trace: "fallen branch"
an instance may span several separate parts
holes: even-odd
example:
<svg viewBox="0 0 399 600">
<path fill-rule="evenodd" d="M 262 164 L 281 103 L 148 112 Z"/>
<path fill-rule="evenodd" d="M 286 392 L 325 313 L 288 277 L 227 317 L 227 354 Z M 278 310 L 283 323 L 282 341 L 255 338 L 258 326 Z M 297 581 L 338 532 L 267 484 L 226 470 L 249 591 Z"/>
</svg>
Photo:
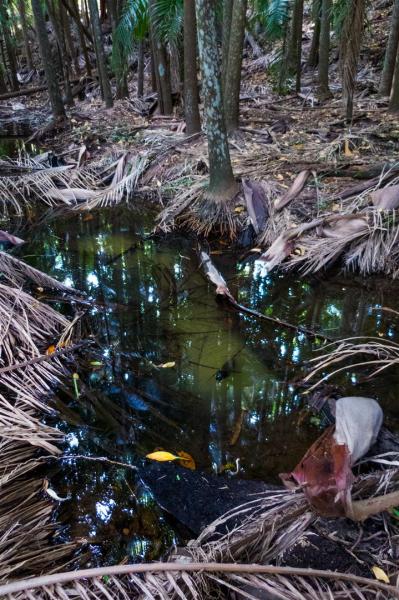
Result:
<svg viewBox="0 0 399 600">
<path fill-rule="evenodd" d="M 253 309 L 248 308 L 237 302 L 229 290 L 223 277 L 213 264 L 209 256 L 204 250 L 200 249 L 200 255 L 201 265 L 204 269 L 204 273 L 207 278 L 216 288 L 216 294 L 225 298 L 234 309 L 259 319 L 274 323 L 278 325 L 306 335 L 314 339 L 317 338 L 327 341 L 331 341 L 331 338 L 313 331 L 305 327 L 295 325 L 275 317 L 265 315 Z"/>
<path fill-rule="evenodd" d="M 32 359 L 22 362 L 12 364 L 7 366 L 0 369 L 0 375 L 12 371 L 50 360 L 51 360 L 67 353 L 72 352 L 88 344 L 92 343 L 91 340 L 85 340 L 83 341 L 68 347 L 60 349 L 55 352 L 51 354 L 41 355 Z"/>
<path fill-rule="evenodd" d="M 38 86 L 29 88 L 25 88 L 10 92 L 0 95 L 0 101 L 5 100 L 12 98 L 28 95 L 31 95 L 48 89 L 48 85 L 40 85 L 42 86 Z"/>
</svg>

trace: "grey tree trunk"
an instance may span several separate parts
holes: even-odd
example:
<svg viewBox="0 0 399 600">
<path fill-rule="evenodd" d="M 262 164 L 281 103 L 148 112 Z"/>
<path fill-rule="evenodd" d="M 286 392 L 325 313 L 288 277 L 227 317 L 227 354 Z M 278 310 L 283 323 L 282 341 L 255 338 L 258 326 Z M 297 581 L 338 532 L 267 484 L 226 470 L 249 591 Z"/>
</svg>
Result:
<svg viewBox="0 0 399 600">
<path fill-rule="evenodd" d="M 113 107 L 113 101 L 111 88 L 107 70 L 105 54 L 103 44 L 103 40 L 97 0 L 89 0 L 89 9 L 92 26 L 94 43 L 95 47 L 97 62 L 97 66 L 100 78 L 103 98 L 107 108 Z"/>
<path fill-rule="evenodd" d="M 230 38 L 232 18 L 234 0 L 223 0 L 223 14 L 222 37 L 222 88 L 224 89 L 228 65 L 229 52 L 230 42 Z"/>
<path fill-rule="evenodd" d="M 56 69 L 52 59 L 51 49 L 47 33 L 46 25 L 41 6 L 41 0 L 31 0 L 32 8 L 34 17 L 39 48 L 43 66 L 45 73 L 53 116 L 56 118 L 65 117 L 65 111 L 59 86 L 57 80 Z"/>
<path fill-rule="evenodd" d="M 155 75 L 158 98 L 158 101 L 160 114 L 166 115 L 170 115 L 173 111 L 172 94 L 171 90 L 170 71 L 166 50 L 164 45 L 157 37 L 154 25 L 150 17 L 151 39 L 154 62 Z M 156 1 L 157 0 L 149 0 L 150 12 Z"/>
<path fill-rule="evenodd" d="M 80 68 L 76 50 L 74 44 L 72 36 L 70 22 L 70 18 L 65 8 L 64 4 L 61 1 L 59 4 L 59 9 L 61 24 L 64 34 L 66 42 L 68 55 L 70 64 L 73 62 L 74 67 L 76 74 L 80 74 L 81 70 Z"/>
<path fill-rule="evenodd" d="M 318 65 L 319 57 L 319 44 L 320 40 L 321 20 L 321 8 L 322 0 L 313 0 L 313 5 L 312 10 L 314 22 L 314 29 L 310 51 L 309 50 L 308 65 L 310 67 L 315 67 Z"/>
<path fill-rule="evenodd" d="M 233 174 L 230 158 L 227 135 L 225 126 L 221 84 L 221 76 L 219 54 L 217 44 L 217 35 L 215 9 L 215 4 L 213 0 L 196 0 L 196 10 L 199 53 L 202 76 L 202 91 L 204 98 L 204 112 L 208 142 L 209 165 L 210 181 L 208 195 L 216 201 L 224 202 L 233 197 L 237 191 L 237 187 Z"/>
<path fill-rule="evenodd" d="M 197 35 L 196 26 L 195 0 L 184 0 L 184 101 L 186 128 L 186 133 L 190 135 L 195 133 L 201 131 L 201 125 L 198 101 L 199 96 L 197 74 L 197 44 L 196 39 Z"/>
<path fill-rule="evenodd" d="M 353 117 L 354 99 L 354 95 L 357 76 L 357 71 L 363 33 L 366 4 L 365 0 L 346 0 L 349 4 L 346 14 L 342 29 L 340 43 L 340 62 L 343 92 L 343 103 L 345 108 L 346 120 L 349 124 Z"/>
<path fill-rule="evenodd" d="M 144 93 L 144 57 L 145 59 L 144 52 L 144 44 L 145 44 L 144 40 L 140 40 L 138 47 L 138 63 L 137 72 L 138 70 L 137 77 L 137 92 L 138 98 L 142 98 Z"/>
<path fill-rule="evenodd" d="M 390 32 L 386 49 L 383 69 L 379 89 L 379 94 L 383 96 L 388 96 L 391 91 L 394 73 L 399 40 L 399 0 L 394 0 L 393 10 L 390 27 Z"/>
<path fill-rule="evenodd" d="M 65 7 L 71 15 L 75 22 L 78 30 L 79 39 L 79 43 L 84 57 L 87 75 L 91 77 L 92 73 L 90 60 L 86 43 L 84 27 L 80 17 L 79 11 L 78 4 L 77 0 L 74 0 L 74 5 L 71 13 L 71 8 L 67 9 L 67 6 L 71 5 L 64 5 Z"/>
<path fill-rule="evenodd" d="M 26 63 L 29 70 L 33 70 L 33 64 L 32 55 L 29 38 L 28 27 L 26 16 L 26 11 L 25 4 L 24 0 L 18 0 L 18 7 L 21 23 L 23 37 L 24 51 L 26 59 Z"/>
<path fill-rule="evenodd" d="M 398 49 L 395 70 L 393 79 L 392 92 L 389 105 L 389 111 L 395 113 L 399 112 L 399 47 Z"/>
<path fill-rule="evenodd" d="M 70 66 L 69 56 L 67 52 L 65 39 L 62 24 L 60 21 L 60 16 L 57 12 L 57 8 L 60 9 L 51 0 L 47 0 L 47 6 L 54 33 L 56 38 L 64 80 L 65 104 L 67 106 L 73 106 L 74 103 L 70 81 Z"/>
<path fill-rule="evenodd" d="M 239 125 L 239 105 L 240 93 L 241 75 L 246 18 L 247 4 L 247 0 L 234 0 L 231 25 L 230 39 L 227 72 L 224 87 L 224 99 L 225 119 L 227 131 L 233 131 L 237 129 Z"/>
<path fill-rule="evenodd" d="M 8 61 L 11 87 L 13 91 L 18 90 L 19 86 L 17 75 L 17 64 L 14 45 L 11 35 L 11 25 L 9 16 L 6 5 L 4 0 L 0 0 L 0 13 L 2 25 L 2 31 L 5 44 Z"/>
<path fill-rule="evenodd" d="M 319 90 L 318 92 L 321 99 L 324 100 L 332 96 L 329 87 L 329 64 L 330 42 L 330 29 L 332 5 L 332 0 L 322 0 L 322 7 L 319 54 L 319 65 L 318 69 L 319 81 Z"/>
</svg>

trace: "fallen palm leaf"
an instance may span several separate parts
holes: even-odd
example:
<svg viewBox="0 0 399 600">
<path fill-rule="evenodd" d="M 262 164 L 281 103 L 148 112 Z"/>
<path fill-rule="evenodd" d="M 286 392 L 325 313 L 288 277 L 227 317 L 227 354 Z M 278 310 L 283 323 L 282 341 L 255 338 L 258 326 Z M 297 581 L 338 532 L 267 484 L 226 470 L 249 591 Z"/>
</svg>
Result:
<svg viewBox="0 0 399 600">
<path fill-rule="evenodd" d="M 287 192 L 279 199 L 275 203 L 274 207 L 276 211 L 280 211 L 299 195 L 305 186 L 310 173 L 308 170 L 304 170 L 296 177 L 293 183 Z"/>
<path fill-rule="evenodd" d="M 190 458 L 179 456 L 173 455 L 172 453 L 165 451 L 156 451 L 154 452 L 146 455 L 146 458 L 160 462 L 166 462 L 178 460 L 188 461 L 191 459 Z"/>
</svg>

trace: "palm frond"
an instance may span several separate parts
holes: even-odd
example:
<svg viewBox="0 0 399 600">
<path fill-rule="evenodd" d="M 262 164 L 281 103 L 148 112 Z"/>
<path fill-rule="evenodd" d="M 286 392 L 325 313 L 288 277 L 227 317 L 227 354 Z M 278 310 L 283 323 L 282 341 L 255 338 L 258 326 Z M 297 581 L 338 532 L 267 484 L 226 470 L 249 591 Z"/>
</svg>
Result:
<svg viewBox="0 0 399 600">
<path fill-rule="evenodd" d="M 292 0 L 256 0 L 253 4 L 253 8 L 250 21 L 252 22 L 259 23 L 264 27 L 268 39 L 281 39 L 283 36 L 290 17 L 290 12 L 292 5 Z"/>
<path fill-rule="evenodd" d="M 148 0 L 126 0 L 123 8 L 121 17 L 117 26 L 113 34 L 112 61 L 113 68 L 116 72 L 125 74 L 127 70 L 129 62 L 129 58 L 132 54 L 134 50 L 136 42 L 144 39 L 148 32 Z"/>
<path fill-rule="evenodd" d="M 157 0 L 151 8 L 151 17 L 154 28 L 154 32 L 156 36 L 162 43 L 167 44 L 175 45 L 182 36 L 183 20 L 183 0 Z"/>
</svg>

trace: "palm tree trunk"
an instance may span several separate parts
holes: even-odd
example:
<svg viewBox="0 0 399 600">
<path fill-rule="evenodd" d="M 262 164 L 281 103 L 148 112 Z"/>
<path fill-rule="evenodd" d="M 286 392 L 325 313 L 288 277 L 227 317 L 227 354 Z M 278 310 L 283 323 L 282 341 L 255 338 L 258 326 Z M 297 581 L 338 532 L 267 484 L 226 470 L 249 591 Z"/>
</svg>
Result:
<svg viewBox="0 0 399 600">
<path fill-rule="evenodd" d="M 239 125 L 239 107 L 240 93 L 241 75 L 246 18 L 247 4 L 247 0 L 234 0 L 233 5 L 228 62 L 226 77 L 224 87 L 224 99 L 225 119 L 227 131 L 233 131 L 237 129 Z"/>
<path fill-rule="evenodd" d="M 160 114 L 165 115 L 170 115 L 173 111 L 172 94 L 171 90 L 170 71 L 167 54 L 164 44 L 157 38 L 154 25 L 150 20 L 150 32 L 153 54 L 158 101 Z M 150 14 L 156 0 L 149 0 Z"/>
<path fill-rule="evenodd" d="M 48 38 L 45 20 L 42 10 L 40 0 L 31 0 L 32 7 L 36 28 L 36 30 L 40 53 L 46 78 L 53 115 L 56 118 L 65 117 L 65 112 L 59 86 L 57 80 L 56 69 L 52 59 L 50 43 Z"/>
<path fill-rule="evenodd" d="M 6 7 L 5 0 L 0 0 L 0 17 L 2 24 L 2 28 L 3 36 L 5 44 L 9 67 L 10 81 L 12 90 L 14 91 L 18 90 L 19 86 L 17 75 L 17 63 L 15 54 L 15 50 L 13 42 L 11 35 L 11 25 L 8 12 Z"/>
<path fill-rule="evenodd" d="M 399 42 L 399 0 L 395 0 L 393 10 L 390 27 L 390 32 L 387 46 L 385 54 L 384 64 L 379 89 L 379 94 L 383 96 L 387 96 L 391 93 L 392 84 L 395 68 L 396 59 Z"/>
<path fill-rule="evenodd" d="M 92 73 L 90 60 L 85 38 L 85 33 L 84 28 L 79 11 L 79 8 L 77 0 L 72 0 L 74 4 L 72 12 L 69 11 L 72 17 L 75 21 L 77 27 L 79 39 L 79 43 L 83 54 L 86 68 L 87 76 L 91 77 Z M 64 5 L 66 9 L 68 7 Z"/>
<path fill-rule="evenodd" d="M 112 42 L 115 47 L 118 57 L 114 66 L 116 82 L 116 98 L 120 99 L 129 97 L 127 78 L 128 58 L 125 54 L 122 46 L 119 40 L 116 40 L 115 33 L 119 20 L 118 8 L 119 7 L 115 0 L 108 0 L 108 12 L 111 16 L 112 30 Z"/>
<path fill-rule="evenodd" d="M 365 8 L 365 0 L 348 0 L 349 4 L 341 33 L 340 48 L 340 61 L 343 91 L 343 100 L 347 122 L 351 122 L 353 115 L 353 102 L 357 73 L 357 69 L 364 26 Z"/>
<path fill-rule="evenodd" d="M 61 1 L 59 4 L 59 9 L 61 24 L 66 42 L 67 47 L 67 51 L 70 64 L 73 60 L 74 69 L 76 74 L 80 74 L 81 70 L 80 68 L 76 50 L 74 44 L 71 32 L 70 18 L 63 3 Z"/>
<path fill-rule="evenodd" d="M 98 71 L 99 73 L 103 97 L 106 107 L 109 108 L 113 106 L 112 93 L 106 65 L 106 59 L 104 50 L 100 19 L 97 0 L 89 0 L 89 8 L 93 32 L 93 36 L 96 54 Z"/>
<path fill-rule="evenodd" d="M 63 29 L 56 11 L 58 9 L 52 0 L 47 0 L 47 6 L 48 12 L 53 29 L 56 38 L 64 80 L 65 102 L 65 106 L 73 106 L 74 103 L 70 81 L 70 67 L 69 56 L 67 55 L 65 39 L 63 33 Z"/>
<path fill-rule="evenodd" d="M 301 91 L 301 82 L 302 60 L 302 38 L 303 20 L 304 4 L 304 0 L 296 0 L 296 11 L 295 25 L 296 31 L 295 35 L 296 43 L 296 91 L 299 92 Z"/>
<path fill-rule="evenodd" d="M 234 0 L 223 0 L 223 16 L 222 39 L 222 88 L 224 89 L 226 79 L 228 64 L 230 44 L 230 36 L 231 32 L 232 16 Z"/>
<path fill-rule="evenodd" d="M 320 29 L 321 31 L 321 10 L 322 0 L 313 0 L 313 4 L 312 11 L 314 22 L 314 29 L 310 51 L 309 50 L 308 65 L 310 67 L 315 67 L 318 65 L 319 57 Z"/>
<path fill-rule="evenodd" d="M 195 0 L 184 0 L 184 105 L 185 111 L 186 133 L 190 135 L 195 133 L 201 131 L 201 126 L 198 102 L 199 93 L 198 91 L 197 68 L 197 54 L 196 29 Z"/>
<path fill-rule="evenodd" d="M 144 40 L 140 40 L 138 47 L 138 63 L 137 72 L 138 70 L 137 77 L 137 92 L 138 98 L 142 98 L 144 93 L 144 57 L 145 59 L 144 52 L 144 44 L 145 44 Z"/>
<path fill-rule="evenodd" d="M 209 169 L 210 181 L 208 195 L 219 202 L 227 201 L 236 194 L 237 188 L 234 178 L 231 164 L 226 130 L 225 126 L 222 96 L 220 63 L 217 42 L 217 36 L 215 6 L 214 0 L 196 0 L 196 9 L 199 53 L 202 75 L 202 90 L 204 98 L 204 112 L 208 141 Z"/>
<path fill-rule="evenodd" d="M 319 95 L 322 100 L 332 96 L 329 87 L 329 64 L 330 42 L 330 28 L 332 5 L 332 0 L 322 0 L 322 7 L 321 24 L 320 37 L 319 60 L 319 66 L 318 70 L 319 78 Z"/>
<path fill-rule="evenodd" d="M 399 46 L 397 54 L 395 70 L 393 79 L 392 92 L 389 107 L 389 111 L 395 113 L 399 112 Z"/>
<path fill-rule="evenodd" d="M 32 71 L 33 65 L 32 54 L 29 39 L 28 28 L 26 16 L 25 0 L 18 0 L 18 7 L 21 23 L 23 37 L 24 51 L 26 59 L 27 68 Z"/>
</svg>

